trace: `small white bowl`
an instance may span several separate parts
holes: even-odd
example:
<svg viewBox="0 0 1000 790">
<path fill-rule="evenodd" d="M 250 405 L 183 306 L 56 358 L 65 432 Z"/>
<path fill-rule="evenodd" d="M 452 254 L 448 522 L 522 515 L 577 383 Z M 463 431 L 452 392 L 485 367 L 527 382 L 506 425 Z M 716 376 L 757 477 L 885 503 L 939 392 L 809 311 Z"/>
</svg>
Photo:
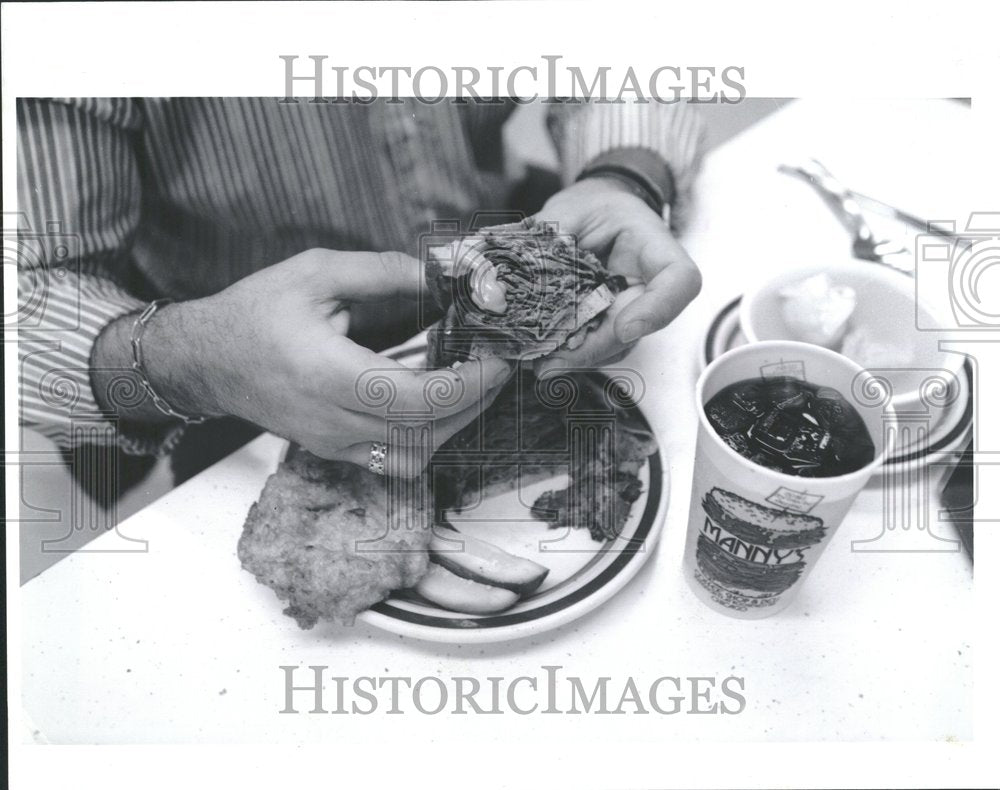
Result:
<svg viewBox="0 0 1000 790">
<path fill-rule="evenodd" d="M 868 368 L 891 387 L 891 402 L 897 413 L 916 412 L 941 415 L 942 408 L 955 401 L 964 383 L 960 374 L 964 359 L 961 353 L 941 351 L 938 346 L 940 332 L 918 329 L 917 314 L 921 316 L 919 327 L 940 326 L 929 306 L 917 304 L 914 279 L 876 263 L 852 260 L 841 264 L 816 265 L 792 268 L 764 282 L 743 296 L 740 311 L 740 327 L 750 342 L 770 340 L 799 340 L 785 323 L 783 289 L 818 274 L 826 274 L 834 286 L 849 286 L 856 293 L 857 303 L 849 322 L 849 329 L 859 329 L 878 343 L 902 350 L 899 358 L 888 365 Z M 853 359 L 859 364 L 865 367 L 865 360 Z"/>
</svg>

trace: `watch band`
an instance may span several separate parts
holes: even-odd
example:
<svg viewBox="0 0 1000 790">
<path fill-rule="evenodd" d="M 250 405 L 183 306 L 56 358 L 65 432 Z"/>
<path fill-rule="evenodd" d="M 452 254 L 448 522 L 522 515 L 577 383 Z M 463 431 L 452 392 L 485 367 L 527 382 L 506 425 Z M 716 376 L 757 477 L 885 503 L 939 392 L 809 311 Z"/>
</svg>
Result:
<svg viewBox="0 0 1000 790">
<path fill-rule="evenodd" d="M 667 205 L 672 206 L 676 195 L 674 180 L 668 164 L 654 151 L 639 147 L 627 147 L 609 150 L 595 157 L 583 170 L 578 177 L 577 181 L 590 177 L 602 176 L 615 178 L 627 186 L 660 216 Z"/>
</svg>

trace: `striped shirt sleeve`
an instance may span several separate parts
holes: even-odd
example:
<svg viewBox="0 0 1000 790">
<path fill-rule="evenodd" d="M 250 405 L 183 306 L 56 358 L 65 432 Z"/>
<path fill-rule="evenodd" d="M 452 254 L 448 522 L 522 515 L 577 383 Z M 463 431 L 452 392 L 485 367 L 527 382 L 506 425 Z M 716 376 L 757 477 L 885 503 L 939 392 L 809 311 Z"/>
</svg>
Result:
<svg viewBox="0 0 1000 790">
<path fill-rule="evenodd" d="M 79 101 L 27 100 L 18 101 L 18 221 L 19 347 L 21 423 L 51 438 L 60 448 L 69 449 L 78 443 L 118 444 L 127 452 L 144 454 L 165 451 L 180 434 L 174 426 L 159 427 L 152 432 L 130 433 L 119 426 L 114 414 L 102 413 L 92 390 L 91 356 L 97 336 L 112 321 L 144 306 L 123 287 L 131 240 L 141 211 L 140 179 L 129 138 L 140 122 L 139 110 L 128 99 L 88 99 Z M 131 385 L 122 377 L 123 392 L 109 393 L 108 402 L 115 403 L 115 396 L 127 395 Z"/>
<path fill-rule="evenodd" d="M 670 219 L 672 225 L 680 226 L 690 203 L 692 186 L 705 150 L 707 130 L 703 119 L 686 101 L 667 104 L 655 102 L 641 103 L 623 102 L 558 102 L 549 107 L 548 126 L 559 154 L 564 185 L 573 183 L 582 170 L 598 155 L 617 148 L 634 147 L 648 148 L 658 154 L 669 166 L 676 191 Z"/>
</svg>

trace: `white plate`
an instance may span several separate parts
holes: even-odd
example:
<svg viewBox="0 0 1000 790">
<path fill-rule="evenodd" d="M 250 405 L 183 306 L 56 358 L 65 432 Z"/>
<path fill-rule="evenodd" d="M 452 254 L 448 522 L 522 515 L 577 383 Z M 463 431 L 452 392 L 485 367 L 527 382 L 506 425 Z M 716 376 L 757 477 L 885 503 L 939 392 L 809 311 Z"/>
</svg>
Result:
<svg viewBox="0 0 1000 790">
<path fill-rule="evenodd" d="M 960 375 L 961 386 L 955 401 L 937 411 L 928 435 L 896 449 L 884 462 L 881 472 L 922 466 L 933 462 L 943 454 L 958 451 L 964 447 L 971 433 L 973 418 L 973 377 L 971 365 L 966 362 Z M 741 331 L 739 312 L 741 297 L 737 297 L 720 310 L 708 328 L 702 347 L 702 364 L 706 365 L 724 352 L 749 342 Z"/>
<path fill-rule="evenodd" d="M 465 644 L 507 641 L 545 632 L 570 622 L 605 603 L 630 581 L 650 556 L 660 536 L 669 500 L 669 470 L 657 449 L 638 473 L 644 489 L 632 507 L 621 534 L 614 541 L 595 542 L 586 529 L 570 528 L 554 529 L 530 516 L 530 507 L 539 493 L 566 485 L 566 478 L 546 480 L 484 500 L 474 511 L 448 515 L 451 524 L 463 534 L 481 538 L 511 553 L 534 560 L 550 570 L 541 588 L 502 613 L 480 616 L 454 612 L 402 595 L 395 595 L 359 615 L 358 619 L 378 628 L 401 635 L 438 642 Z M 421 365 L 425 356 L 425 342 L 421 336 L 386 354 L 405 365 Z M 442 537 L 453 537 L 453 533 L 442 530 Z"/>
</svg>

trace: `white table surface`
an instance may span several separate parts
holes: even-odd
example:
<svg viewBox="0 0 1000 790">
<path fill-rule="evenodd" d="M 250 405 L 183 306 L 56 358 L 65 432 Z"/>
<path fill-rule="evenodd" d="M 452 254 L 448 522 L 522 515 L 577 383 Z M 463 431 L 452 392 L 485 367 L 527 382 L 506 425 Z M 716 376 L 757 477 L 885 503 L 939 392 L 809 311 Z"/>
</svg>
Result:
<svg viewBox="0 0 1000 790">
<path fill-rule="evenodd" d="M 704 293 L 673 326 L 642 343 L 630 361 L 647 378 L 646 412 L 658 431 L 672 475 L 672 498 L 662 541 L 636 579 L 606 606 L 557 631 L 507 644 L 463 648 L 401 638 L 362 624 L 300 631 L 271 592 L 240 569 L 235 547 L 247 512 L 275 463 L 281 442 L 265 435 L 124 522 L 120 533 L 149 541 L 146 553 L 120 553 L 121 539 L 111 532 L 91 544 L 105 553 L 77 552 L 22 587 L 23 707 L 39 737 L 56 743 L 161 742 L 344 742 L 432 736 L 443 741 L 548 739 L 600 744 L 613 740 L 965 740 L 972 736 L 972 569 L 963 553 L 857 553 L 850 542 L 879 533 L 882 493 L 876 484 L 864 490 L 796 602 L 781 615 L 762 621 L 736 621 L 707 610 L 686 587 L 680 573 L 695 434 L 693 387 L 704 330 L 720 307 L 760 277 L 792 261 L 843 259 L 849 246 L 843 230 L 807 187 L 775 171 L 776 164 L 814 154 L 855 187 L 941 218 L 962 210 L 967 188 L 957 166 L 969 111 L 953 103 L 925 101 L 857 104 L 794 102 L 709 155 L 685 243 L 705 273 Z M 353 716 L 279 715 L 284 693 L 280 665 L 328 665 L 332 675 L 541 675 L 546 664 L 593 684 L 601 674 L 648 684 L 661 675 L 745 677 L 747 706 L 740 715 L 521 716 L 387 715 Z M 948 163 L 940 152 L 942 140 L 950 141 Z"/>
</svg>

